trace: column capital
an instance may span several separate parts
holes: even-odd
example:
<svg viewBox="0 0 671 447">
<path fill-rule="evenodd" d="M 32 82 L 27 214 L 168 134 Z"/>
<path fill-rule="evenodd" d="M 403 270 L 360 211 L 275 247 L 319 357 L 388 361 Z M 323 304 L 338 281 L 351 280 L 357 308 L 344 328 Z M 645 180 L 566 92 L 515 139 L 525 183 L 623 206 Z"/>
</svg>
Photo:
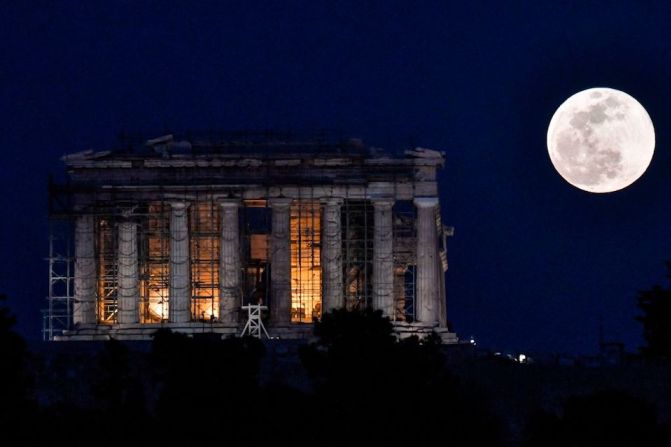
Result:
<svg viewBox="0 0 671 447">
<path fill-rule="evenodd" d="M 271 208 L 279 208 L 277 209 L 288 208 L 291 204 L 293 200 L 294 199 L 288 198 L 272 198 L 268 200 L 268 202 Z"/>
<path fill-rule="evenodd" d="M 119 210 L 121 218 L 118 222 L 119 225 L 136 225 L 139 223 L 135 220 L 139 217 L 135 212 L 137 207 L 133 206 L 127 206 L 125 207 L 121 207 Z"/>
<path fill-rule="evenodd" d="M 118 226 L 120 227 L 122 226 L 126 228 L 131 227 L 136 227 L 140 224 L 139 223 L 131 217 L 128 217 L 118 222 Z"/>
<path fill-rule="evenodd" d="M 327 197 L 329 198 L 324 198 L 319 201 L 326 206 L 333 207 L 338 207 L 342 206 L 344 202 L 344 198 L 332 197 Z"/>
<path fill-rule="evenodd" d="M 241 200 L 236 198 L 219 198 L 221 199 L 217 199 L 217 201 L 218 205 L 225 209 L 233 209 L 237 208 L 241 206 Z"/>
<path fill-rule="evenodd" d="M 189 202 L 181 201 L 170 201 L 169 203 L 172 209 L 184 209 L 188 208 L 190 204 Z"/>
<path fill-rule="evenodd" d="M 395 200 L 391 198 L 375 198 L 371 199 L 371 203 L 372 202 L 374 207 L 377 208 L 384 209 L 388 209 L 392 208 L 395 202 Z"/>
<path fill-rule="evenodd" d="M 136 205 L 129 205 L 125 206 L 119 207 L 119 211 L 121 215 L 125 220 L 129 220 L 136 216 L 135 212 L 138 206 Z"/>
<path fill-rule="evenodd" d="M 434 207 L 438 205 L 439 201 L 437 197 L 416 197 L 412 200 L 416 207 L 423 208 L 427 208 Z"/>
</svg>

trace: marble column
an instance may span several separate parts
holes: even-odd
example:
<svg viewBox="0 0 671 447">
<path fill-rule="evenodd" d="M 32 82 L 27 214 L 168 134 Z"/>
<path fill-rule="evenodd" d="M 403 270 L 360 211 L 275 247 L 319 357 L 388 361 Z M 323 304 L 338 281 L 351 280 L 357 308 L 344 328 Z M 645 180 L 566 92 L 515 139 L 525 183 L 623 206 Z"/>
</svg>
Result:
<svg viewBox="0 0 671 447">
<path fill-rule="evenodd" d="M 322 257 L 321 261 L 323 276 L 323 300 L 322 307 L 324 313 L 344 306 L 343 295 L 342 239 L 341 222 L 341 206 L 344 200 L 337 198 L 330 198 L 325 201 L 323 212 L 323 221 L 321 248 Z"/>
<path fill-rule="evenodd" d="M 290 211 L 291 199 L 278 198 L 269 200 L 272 211 L 272 231 L 270 245 L 271 257 L 270 261 L 271 275 L 271 295 L 270 312 L 272 326 L 288 326 L 291 321 L 291 270 L 290 247 Z"/>
<path fill-rule="evenodd" d="M 138 323 L 139 319 L 139 283 L 138 260 L 137 223 L 126 221 L 118 225 L 118 309 L 117 322 L 120 324 L 129 324 Z"/>
<path fill-rule="evenodd" d="M 219 268 L 220 286 L 220 302 L 219 317 L 220 321 L 227 324 L 236 325 L 238 321 L 239 310 L 242 304 L 241 299 L 241 271 L 239 233 L 239 212 L 240 201 L 235 199 L 220 201 L 221 211 L 220 262 Z"/>
<path fill-rule="evenodd" d="M 171 202 L 170 229 L 170 288 L 169 311 L 169 321 L 175 323 L 184 323 L 190 321 L 190 273 L 189 250 L 188 215 L 188 204 L 183 202 Z"/>
<path fill-rule="evenodd" d="M 435 196 L 425 198 L 415 198 L 414 203 L 416 207 L 417 215 L 416 225 L 417 231 L 417 248 L 416 252 L 417 264 L 417 278 L 415 308 L 416 320 L 422 323 L 431 324 L 436 324 L 440 321 L 438 313 L 440 307 L 438 301 L 439 280 L 438 275 L 438 249 L 435 212 L 439 201 Z"/>
<path fill-rule="evenodd" d="M 373 200 L 374 212 L 374 236 L 373 259 L 373 305 L 374 309 L 382 310 L 385 317 L 392 318 L 394 305 L 393 300 L 393 286 L 394 282 L 393 271 L 393 227 L 392 214 L 393 200 L 388 199 L 386 200 Z"/>
<path fill-rule="evenodd" d="M 75 250 L 74 285 L 73 323 L 76 325 L 83 324 L 96 324 L 96 284 L 97 282 L 94 241 L 94 217 L 91 215 L 82 215 L 77 217 L 75 225 Z"/>
</svg>

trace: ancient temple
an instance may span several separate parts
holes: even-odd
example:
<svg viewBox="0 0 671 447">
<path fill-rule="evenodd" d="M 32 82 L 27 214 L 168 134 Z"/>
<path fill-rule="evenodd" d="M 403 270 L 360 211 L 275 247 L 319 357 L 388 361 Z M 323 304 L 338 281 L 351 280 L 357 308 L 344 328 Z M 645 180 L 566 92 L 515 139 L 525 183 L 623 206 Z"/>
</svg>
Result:
<svg viewBox="0 0 671 447">
<path fill-rule="evenodd" d="M 437 332 L 447 342 L 457 341 L 446 320 L 445 272 L 447 268 L 446 241 L 452 230 L 442 224 L 436 175 L 444 163 L 444 153 L 420 148 L 406 150 L 402 156 L 393 156 L 355 140 L 331 142 L 316 138 L 296 138 L 283 135 L 236 133 L 204 136 L 162 137 L 108 151 L 87 151 L 63 156 L 68 180 L 50 186 L 50 212 L 53 224 L 49 259 L 50 289 L 44 320 L 45 339 L 57 340 L 148 339 L 160 327 L 188 333 L 208 332 L 239 336 L 247 318 L 241 307 L 254 303 L 268 307 L 262 319 L 272 338 L 309 338 L 313 322 L 332 309 L 374 307 L 390 318 L 399 336 Z"/>
</svg>

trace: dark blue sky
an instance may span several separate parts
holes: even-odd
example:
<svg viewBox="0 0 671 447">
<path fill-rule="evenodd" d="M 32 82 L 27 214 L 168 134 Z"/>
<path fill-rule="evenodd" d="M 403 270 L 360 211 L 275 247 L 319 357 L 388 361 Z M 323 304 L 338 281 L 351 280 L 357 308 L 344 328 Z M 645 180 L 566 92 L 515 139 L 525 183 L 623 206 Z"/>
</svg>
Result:
<svg viewBox="0 0 671 447">
<path fill-rule="evenodd" d="M 623 340 L 631 350 L 641 342 L 635 307 L 636 291 L 664 280 L 663 260 L 671 258 L 669 117 L 671 66 L 671 10 L 666 2 L 423 2 L 353 2 L 197 2 L 26 2 L 0 3 L 0 125 L 0 187 L 0 290 L 8 294 L 25 336 L 39 338 L 39 314 L 47 289 L 47 174 L 63 172 L 58 157 L 68 152 L 113 146 L 122 130 L 158 136 L 165 130 L 214 129 L 336 129 L 375 146 L 397 149 L 415 145 L 447 151 L 447 166 L 442 173 L 441 192 L 444 222 L 457 228 L 449 247 L 448 318 L 462 337 L 475 336 L 482 345 L 500 349 L 579 353 L 595 351 L 600 315 L 607 339 Z M 595 195 L 575 189 L 555 174 L 544 141 L 549 120 L 562 101 L 577 91 L 594 86 L 618 88 L 637 98 L 649 112 L 656 129 L 657 148 L 649 171 L 631 187 L 613 194 Z"/>
</svg>

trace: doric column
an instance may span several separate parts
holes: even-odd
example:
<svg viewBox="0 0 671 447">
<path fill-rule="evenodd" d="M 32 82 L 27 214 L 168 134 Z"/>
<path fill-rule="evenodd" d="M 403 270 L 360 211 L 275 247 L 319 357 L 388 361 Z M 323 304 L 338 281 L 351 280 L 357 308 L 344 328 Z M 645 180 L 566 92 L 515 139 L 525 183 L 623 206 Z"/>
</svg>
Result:
<svg viewBox="0 0 671 447">
<path fill-rule="evenodd" d="M 383 311 L 383 315 L 387 317 L 393 317 L 393 286 L 394 282 L 393 273 L 393 241 L 392 212 L 393 200 L 373 200 L 374 212 L 374 237 L 373 260 L 373 307 Z"/>
<path fill-rule="evenodd" d="M 417 264 L 417 277 L 415 311 L 416 319 L 422 323 L 435 324 L 439 323 L 439 314 L 438 291 L 440 282 L 438 276 L 438 250 L 435 211 L 439 201 L 435 196 L 425 198 L 415 198 L 414 202 L 417 213 L 417 248 L 416 252 Z"/>
<path fill-rule="evenodd" d="M 94 217 L 91 215 L 82 215 L 77 217 L 75 227 L 75 255 L 74 278 L 74 291 L 73 322 L 75 325 L 80 324 L 96 324 L 96 270 L 94 240 Z"/>
<path fill-rule="evenodd" d="M 241 286 L 240 282 L 241 272 L 239 234 L 239 200 L 225 200 L 220 202 L 221 210 L 221 229 L 219 274 L 220 278 L 220 302 L 219 319 L 224 323 L 237 325 L 239 312 L 241 305 Z"/>
<path fill-rule="evenodd" d="M 188 204 L 181 202 L 171 202 L 170 229 L 170 288 L 169 311 L 169 322 L 182 323 L 190 321 L 190 273 L 189 250 L 188 217 Z"/>
<path fill-rule="evenodd" d="M 138 223 L 127 221 L 118 224 L 118 316 L 117 320 L 119 324 L 138 323 L 139 319 L 138 303 L 139 297 L 139 289 L 137 227 Z"/>
<path fill-rule="evenodd" d="M 291 287 L 290 242 L 290 209 L 291 199 L 270 199 L 272 211 L 272 230 L 270 247 L 271 253 L 270 265 L 271 271 L 271 300 L 270 307 L 271 321 L 274 326 L 282 326 L 289 325 L 291 320 Z"/>
<path fill-rule="evenodd" d="M 322 237 L 322 260 L 321 260 L 323 275 L 323 302 L 322 307 L 324 313 L 344 306 L 343 297 L 342 241 L 341 230 L 341 206 L 344 200 L 337 198 L 326 199 L 324 206 Z"/>
</svg>

